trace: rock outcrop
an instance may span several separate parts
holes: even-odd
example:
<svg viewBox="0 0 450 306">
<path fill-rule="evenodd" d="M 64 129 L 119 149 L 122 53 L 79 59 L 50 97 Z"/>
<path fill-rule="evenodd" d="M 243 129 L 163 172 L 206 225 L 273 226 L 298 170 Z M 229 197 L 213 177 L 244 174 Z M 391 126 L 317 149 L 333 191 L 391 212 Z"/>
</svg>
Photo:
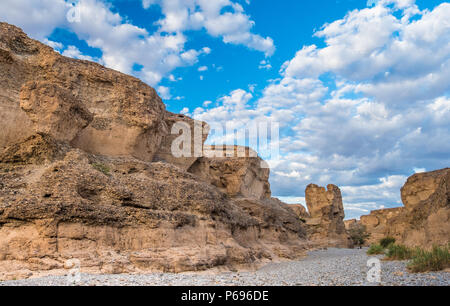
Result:
<svg viewBox="0 0 450 306">
<path fill-rule="evenodd" d="M 306 209 L 303 205 L 299 204 L 292 204 L 288 206 L 296 213 L 296 214 L 299 218 L 305 220 L 306 218 L 310 218 L 310 216 Z"/>
<path fill-rule="evenodd" d="M 351 219 L 349 220 L 344 220 L 344 224 L 347 231 L 351 228 L 357 224 L 358 224 L 358 220 L 356 219 Z"/>
<path fill-rule="evenodd" d="M 345 247 L 350 247 L 352 244 L 349 236 L 345 228 L 344 219 L 345 215 L 342 200 L 342 196 L 340 190 L 337 186 L 329 184 L 326 189 L 313 184 L 307 186 L 305 193 L 308 210 L 310 217 L 306 219 L 306 223 L 308 232 L 308 237 L 313 241 L 324 246 Z"/>
<path fill-rule="evenodd" d="M 399 215 L 403 212 L 403 207 L 393 208 L 377 210 L 372 211 L 369 215 L 361 216 L 360 220 L 360 224 L 364 225 L 368 233 L 370 233 L 370 237 L 366 240 L 366 245 L 371 245 L 369 244 L 380 242 L 378 241 L 386 236 L 386 232 L 389 220 L 390 220 Z"/>
<path fill-rule="evenodd" d="M 361 223 L 367 226 L 368 231 L 372 235 L 369 242 L 375 242 L 384 237 L 390 236 L 396 238 L 397 242 L 411 247 L 416 246 L 427 248 L 437 245 L 447 245 L 450 241 L 450 168 L 435 171 L 415 174 L 409 178 L 401 190 L 401 196 L 404 207 L 373 211 L 370 215 L 361 217 Z"/>
<path fill-rule="evenodd" d="M 216 267 L 233 268 L 243 265 L 248 267 L 270 260 L 302 257 L 307 246 L 305 226 L 288 206 L 270 197 L 269 170 L 260 168 L 260 157 L 187 157 L 175 158 L 169 154 L 172 140 L 177 137 L 170 132 L 176 121 L 195 127 L 196 122 L 188 117 L 169 113 L 153 88 L 134 78 L 90 62 L 65 58 L 44 45 L 27 37 L 19 28 L 0 22 L 0 279 L 26 277 L 42 271 L 63 271 L 67 260 L 80 259 L 82 271 L 113 273 L 151 271 L 197 271 Z M 201 144 L 206 138 L 205 132 L 200 134 Z M 203 128 L 207 131 L 206 124 L 200 123 Z"/>
<path fill-rule="evenodd" d="M 169 113 L 165 120 L 168 132 L 162 139 L 160 146 L 154 157 L 153 161 L 164 161 L 176 165 L 184 170 L 188 170 L 197 160 L 199 157 L 203 156 L 204 149 L 203 145 L 208 136 L 209 130 L 209 126 L 204 122 L 200 122 L 181 114 L 177 114 Z M 183 148 L 183 143 L 178 144 L 175 139 L 184 133 L 190 140 L 190 147 L 188 148 Z M 182 151 L 185 149 L 189 156 L 175 157 L 172 152 L 172 147 L 178 145 L 178 150 Z"/>
<path fill-rule="evenodd" d="M 269 181 L 269 169 L 262 167 L 263 160 L 257 156 L 255 152 L 247 148 L 233 146 L 221 148 L 217 148 L 213 147 L 205 147 L 205 157 L 200 158 L 192 165 L 188 171 L 198 176 L 207 182 L 215 186 L 230 196 L 233 197 L 256 198 L 261 200 L 270 198 L 271 194 Z M 246 157 L 239 157 L 241 153 Z M 244 149 L 243 151 L 239 152 L 240 149 Z"/>
<path fill-rule="evenodd" d="M 440 170 L 415 174 L 409 178 L 401 190 L 401 195 L 404 207 L 401 213 L 388 221 L 386 235 L 393 236 L 400 242 L 409 246 L 420 246 L 428 248 L 434 245 L 445 245 L 450 243 L 450 168 Z"/>
</svg>

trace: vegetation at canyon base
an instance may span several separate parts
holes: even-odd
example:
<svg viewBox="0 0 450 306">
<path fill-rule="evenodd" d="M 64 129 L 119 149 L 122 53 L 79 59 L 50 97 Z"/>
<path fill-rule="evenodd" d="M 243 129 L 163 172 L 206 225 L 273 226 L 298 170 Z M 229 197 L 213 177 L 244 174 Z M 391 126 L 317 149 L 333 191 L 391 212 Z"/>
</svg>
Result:
<svg viewBox="0 0 450 306">
<path fill-rule="evenodd" d="M 379 243 L 383 248 L 387 248 L 390 245 L 395 243 L 396 241 L 396 239 L 392 237 L 387 237 L 380 239 Z"/>
<path fill-rule="evenodd" d="M 348 230 L 351 239 L 352 239 L 354 245 L 357 246 L 362 246 L 370 236 L 365 225 L 358 224 L 350 227 L 349 232 Z"/>
<path fill-rule="evenodd" d="M 430 251 L 419 249 L 417 249 L 412 259 L 408 265 L 408 269 L 413 272 L 441 271 L 445 269 L 450 268 L 450 245 L 442 247 L 436 246 Z"/>
<path fill-rule="evenodd" d="M 367 252 L 368 255 L 376 255 L 385 254 L 385 248 L 383 247 L 379 244 L 372 244 Z"/>
<path fill-rule="evenodd" d="M 416 248 L 410 248 L 406 246 L 393 243 L 396 239 L 388 237 L 380 240 L 380 242 L 376 244 L 372 244 L 367 252 L 368 255 L 374 255 L 385 254 L 386 256 L 383 260 L 409 260 L 407 267 L 410 271 L 416 273 L 434 271 L 441 271 L 450 268 L 450 244 L 446 246 L 435 246 L 430 250 L 426 250 L 418 247 Z"/>
</svg>

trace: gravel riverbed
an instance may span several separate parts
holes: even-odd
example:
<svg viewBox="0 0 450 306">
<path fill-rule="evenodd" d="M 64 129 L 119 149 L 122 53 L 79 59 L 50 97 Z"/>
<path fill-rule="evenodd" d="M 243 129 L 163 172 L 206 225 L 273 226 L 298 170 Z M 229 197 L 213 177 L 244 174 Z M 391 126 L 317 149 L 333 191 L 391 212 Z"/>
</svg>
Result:
<svg viewBox="0 0 450 306">
<path fill-rule="evenodd" d="M 81 280 L 74 285 L 89 286 L 150 286 L 157 285 L 188 286 L 228 286 L 232 285 L 243 286 L 304 286 L 311 285 L 316 286 L 333 285 L 342 286 L 377 285 L 426 286 L 450 286 L 450 272 L 439 272 L 416 274 L 408 273 L 406 269 L 406 262 L 395 262 L 381 261 L 381 283 L 367 282 L 367 273 L 373 267 L 368 267 L 368 260 L 372 258 L 382 258 L 382 256 L 375 257 L 366 255 L 366 249 L 331 249 L 325 250 L 313 251 L 303 260 L 269 264 L 254 272 L 237 272 L 210 274 L 200 273 L 184 273 L 180 274 L 162 273 L 140 274 L 98 275 L 81 274 Z M 49 276 L 48 277 L 20 280 L 0 282 L 0 286 L 30 285 L 35 286 L 60 286 L 70 285 L 66 276 Z"/>
</svg>

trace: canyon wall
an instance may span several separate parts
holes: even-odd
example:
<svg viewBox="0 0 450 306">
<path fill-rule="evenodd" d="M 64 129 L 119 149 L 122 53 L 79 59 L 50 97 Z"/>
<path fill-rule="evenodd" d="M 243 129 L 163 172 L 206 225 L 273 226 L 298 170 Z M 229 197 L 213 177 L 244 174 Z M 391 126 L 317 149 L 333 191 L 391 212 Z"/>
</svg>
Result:
<svg viewBox="0 0 450 306">
<path fill-rule="evenodd" d="M 304 224 L 287 205 L 271 197 L 268 169 L 261 167 L 262 160 L 253 154 L 247 157 L 173 156 L 171 152 L 172 143 L 178 137 L 172 131 L 176 122 L 191 127 L 200 127 L 201 133 L 193 133 L 191 142 L 203 145 L 208 133 L 208 124 L 168 112 L 155 90 L 137 79 L 91 62 L 66 58 L 55 52 L 49 47 L 27 37 L 19 28 L 0 22 L 0 279 L 27 277 L 47 271 L 64 271 L 68 260 L 80 260 L 82 271 L 109 273 L 157 271 L 175 272 L 252 267 L 268 261 L 302 257 L 309 246 Z M 236 147 L 236 152 L 250 149 Z"/>
<path fill-rule="evenodd" d="M 412 247 L 417 246 L 426 248 L 430 248 L 434 245 L 445 245 L 450 243 L 450 168 L 440 170 L 415 174 L 408 178 L 401 190 L 401 196 L 404 207 L 373 211 L 369 216 L 362 216 L 360 222 L 366 226 L 371 235 L 369 243 L 373 243 L 384 237 L 390 236 L 396 238 L 397 242 Z"/>
</svg>

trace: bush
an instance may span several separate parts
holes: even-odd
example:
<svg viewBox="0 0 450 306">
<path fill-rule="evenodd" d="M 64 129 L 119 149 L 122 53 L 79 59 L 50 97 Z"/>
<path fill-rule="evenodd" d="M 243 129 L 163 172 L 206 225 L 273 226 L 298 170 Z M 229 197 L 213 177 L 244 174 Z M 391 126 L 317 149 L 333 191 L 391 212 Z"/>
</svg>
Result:
<svg viewBox="0 0 450 306">
<path fill-rule="evenodd" d="M 370 236 L 370 235 L 367 231 L 367 230 L 366 226 L 360 224 L 356 224 L 352 226 L 351 226 L 348 232 L 353 242 L 353 244 L 361 247 L 366 241 Z"/>
<path fill-rule="evenodd" d="M 110 169 L 107 165 L 100 163 L 94 163 L 93 162 L 92 167 L 98 171 L 99 171 L 108 176 L 110 175 Z"/>
<path fill-rule="evenodd" d="M 384 254 L 385 252 L 385 248 L 384 248 L 379 244 L 372 244 L 368 250 L 367 253 L 369 255 L 375 255 Z"/>
<path fill-rule="evenodd" d="M 384 237 L 386 238 L 382 238 L 379 242 L 379 243 L 383 248 L 387 248 L 390 245 L 395 243 L 396 239 L 392 237 Z"/>
<path fill-rule="evenodd" d="M 400 245 L 392 244 L 388 246 L 386 256 L 387 256 L 386 260 L 406 260 L 410 259 L 414 256 L 415 250 L 409 248 L 403 245 Z"/>
<path fill-rule="evenodd" d="M 449 246 L 443 247 L 434 246 L 431 251 L 417 249 L 411 261 L 408 265 L 408 269 L 414 272 L 439 271 L 443 270 L 450 267 L 450 257 Z"/>
</svg>

